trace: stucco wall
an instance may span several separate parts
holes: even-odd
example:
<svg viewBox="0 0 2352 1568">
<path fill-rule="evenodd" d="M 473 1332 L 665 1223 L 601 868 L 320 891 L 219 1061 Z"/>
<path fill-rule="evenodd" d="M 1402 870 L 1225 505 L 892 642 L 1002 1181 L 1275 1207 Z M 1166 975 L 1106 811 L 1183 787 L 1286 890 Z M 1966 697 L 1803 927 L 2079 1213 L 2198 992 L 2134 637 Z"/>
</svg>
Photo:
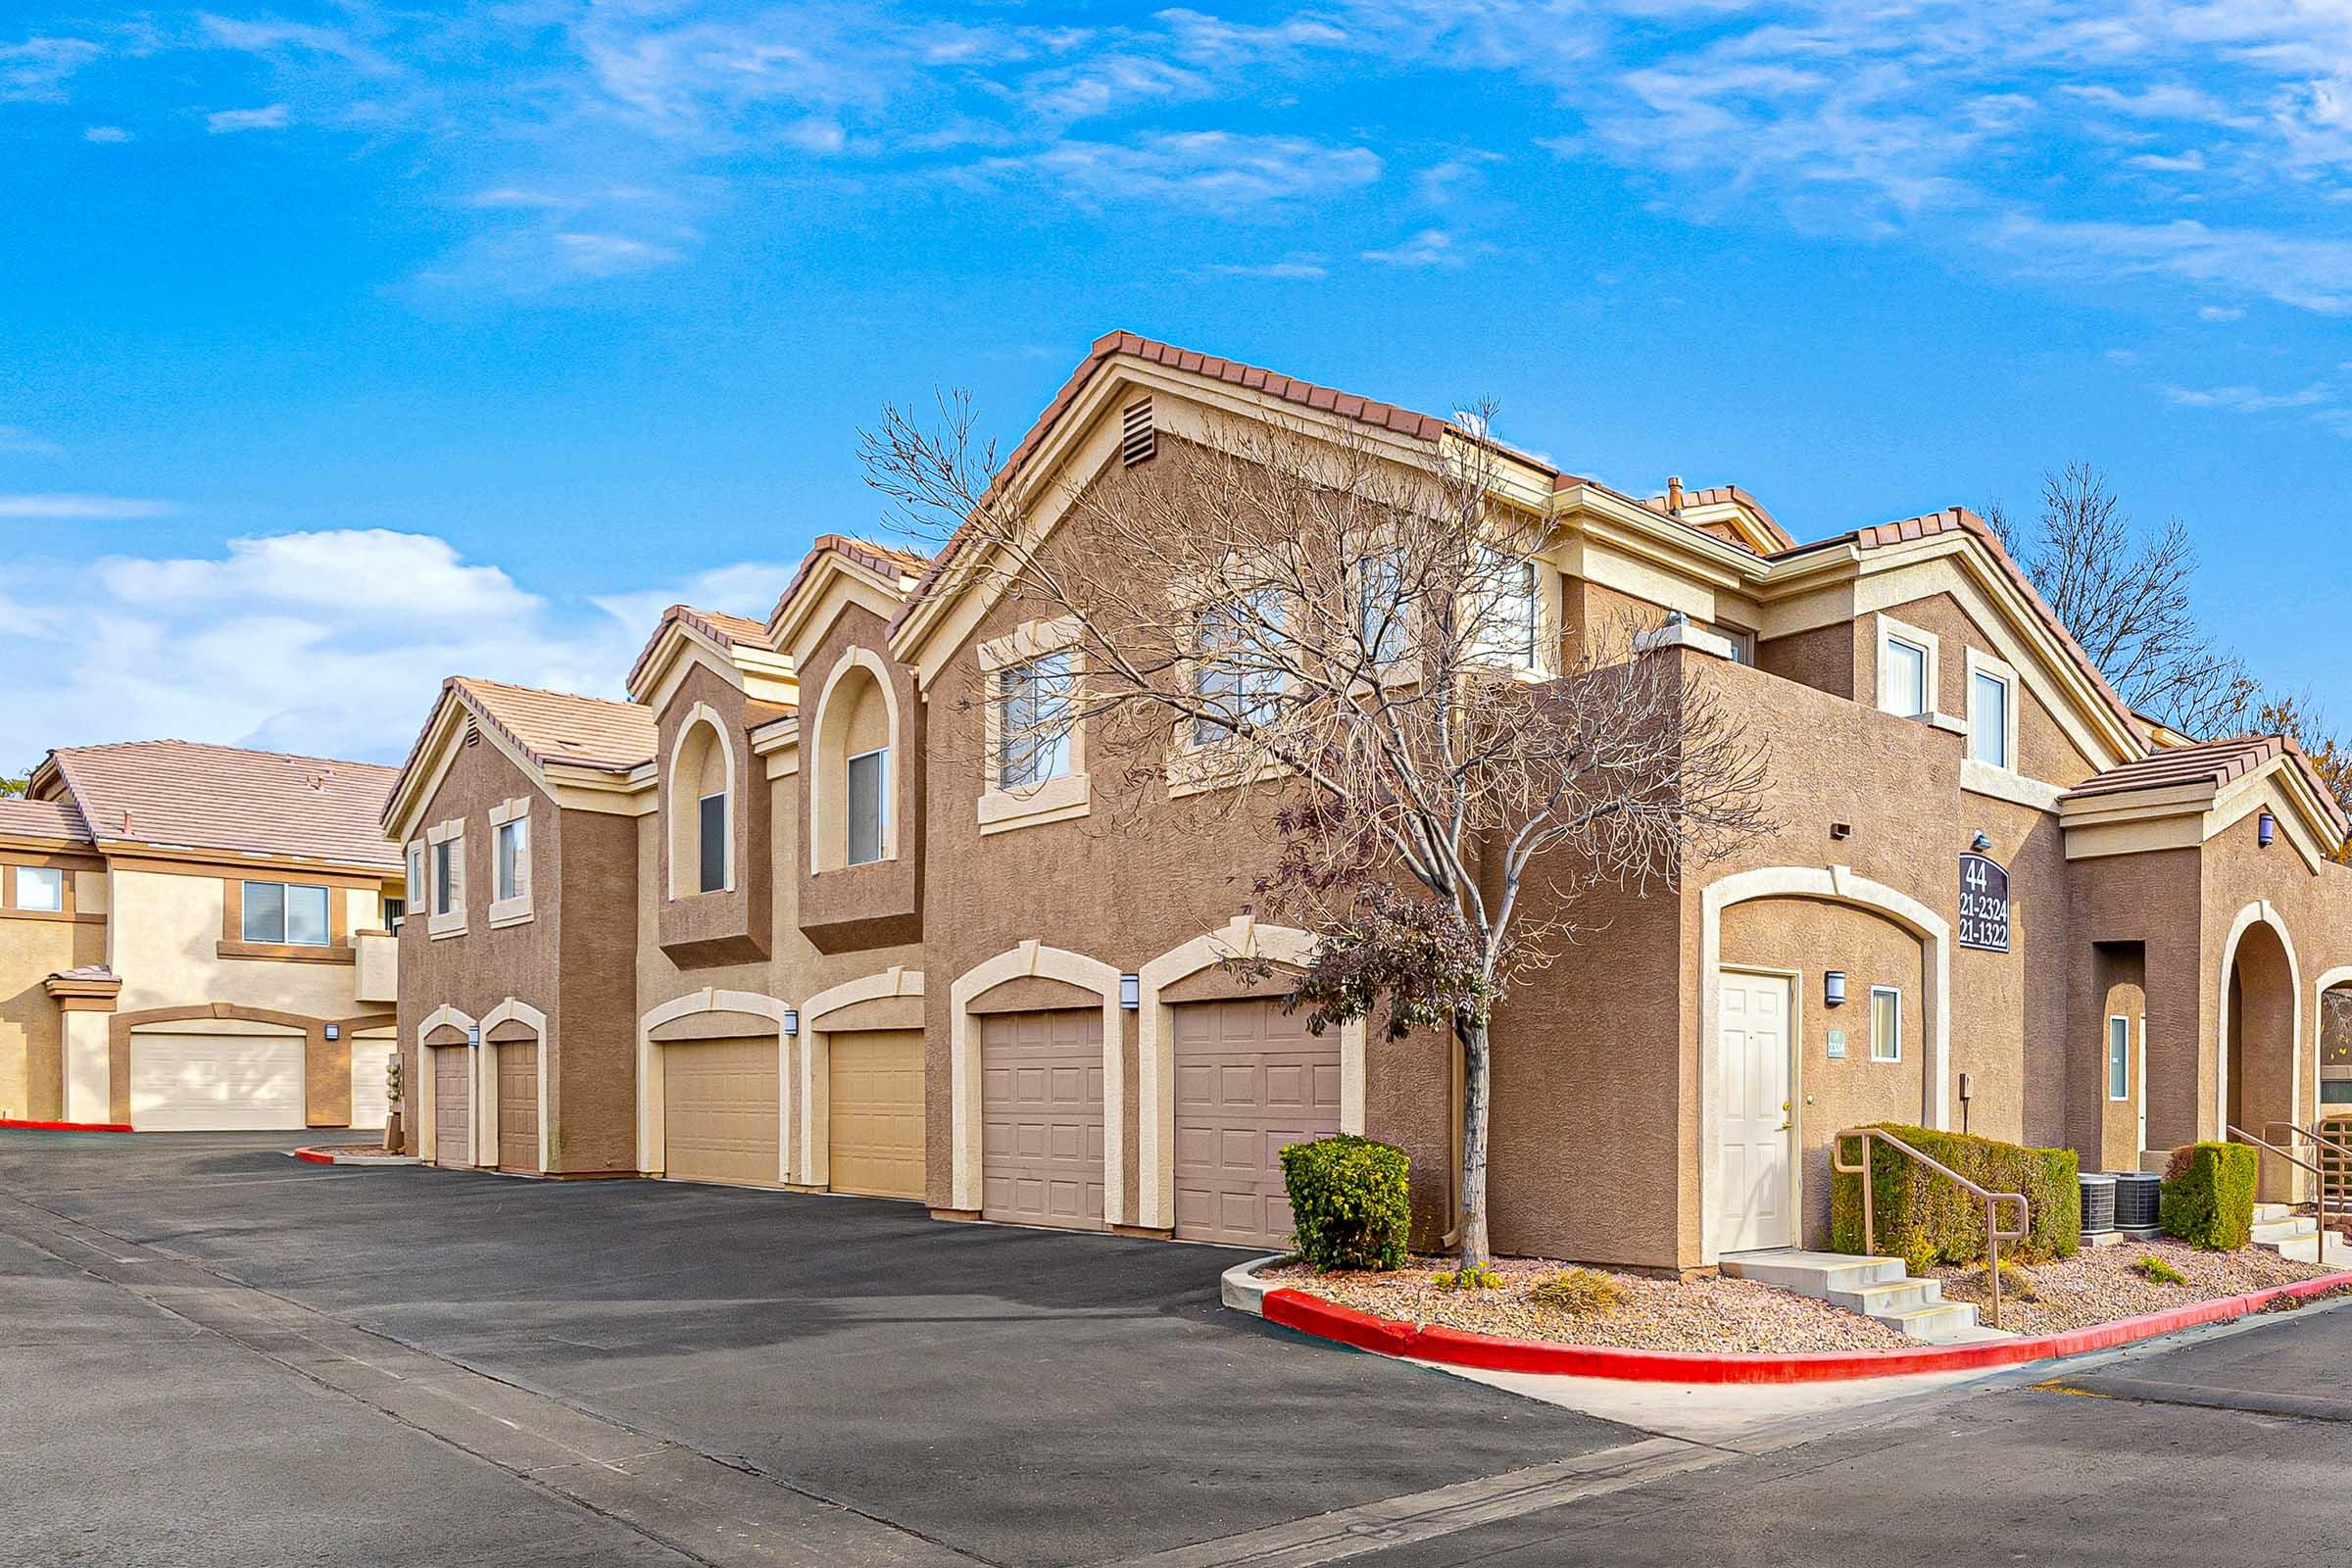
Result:
<svg viewBox="0 0 2352 1568">
<path fill-rule="evenodd" d="M 121 1013 L 214 1001 L 323 1018 L 341 1018 L 355 1013 L 355 970 L 351 964 L 220 957 L 228 872 L 194 868 L 185 873 L 117 867 L 109 870 L 110 964 L 124 984 L 117 1005 Z M 375 924 L 374 889 L 348 886 L 353 879 L 270 872 L 258 874 L 262 880 L 330 883 L 330 897 L 345 901 L 347 919 L 355 905 L 366 909 L 368 924 Z"/>
<path fill-rule="evenodd" d="M 62 1024 L 57 1004 L 42 989 L 47 975 L 104 959 L 105 926 L 99 922 L 14 916 L 0 920 L 0 1117 L 52 1120 L 63 1119 Z"/>
</svg>

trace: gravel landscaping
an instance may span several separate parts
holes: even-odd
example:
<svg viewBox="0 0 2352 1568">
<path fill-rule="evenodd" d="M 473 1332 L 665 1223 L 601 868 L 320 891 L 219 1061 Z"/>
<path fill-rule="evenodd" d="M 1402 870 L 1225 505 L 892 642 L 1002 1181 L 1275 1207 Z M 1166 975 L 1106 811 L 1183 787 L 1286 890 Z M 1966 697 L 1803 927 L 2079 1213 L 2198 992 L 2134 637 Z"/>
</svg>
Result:
<svg viewBox="0 0 2352 1568">
<path fill-rule="evenodd" d="M 1530 1298 L 1529 1291 L 1560 1273 L 1565 1265 L 1542 1260 L 1502 1259 L 1494 1264 L 1503 1281 L 1500 1289 L 1448 1292 L 1435 1286 L 1433 1276 L 1452 1269 L 1453 1260 L 1417 1256 L 1396 1273 L 1321 1273 L 1297 1262 L 1260 1271 L 1260 1278 L 1388 1319 L 1530 1340 L 1646 1349 L 1788 1352 L 1892 1348 L 1914 1344 L 1891 1329 L 1829 1304 L 1756 1282 L 1722 1277 L 1682 1283 L 1599 1270 L 1585 1270 L 1616 1285 L 1623 1297 L 1612 1308 L 1587 1313 L 1567 1312 Z"/>
<path fill-rule="evenodd" d="M 2228 1253 L 2201 1250 L 2169 1239 L 2084 1249 L 2072 1259 L 2022 1266 L 2032 1283 L 2032 1299 L 2022 1299 L 2009 1279 L 2003 1280 L 2003 1328 L 2029 1335 L 2058 1332 L 2252 1292 L 2338 1271 L 2292 1261 L 2251 1247 Z M 1973 1301 L 1983 1307 L 1986 1299 L 1984 1269 L 1979 1266 L 1935 1268 L 1947 1299 Z M 2154 1282 L 2137 1269 L 2140 1260 L 2153 1254 L 2184 1278 L 2181 1284 Z"/>
</svg>

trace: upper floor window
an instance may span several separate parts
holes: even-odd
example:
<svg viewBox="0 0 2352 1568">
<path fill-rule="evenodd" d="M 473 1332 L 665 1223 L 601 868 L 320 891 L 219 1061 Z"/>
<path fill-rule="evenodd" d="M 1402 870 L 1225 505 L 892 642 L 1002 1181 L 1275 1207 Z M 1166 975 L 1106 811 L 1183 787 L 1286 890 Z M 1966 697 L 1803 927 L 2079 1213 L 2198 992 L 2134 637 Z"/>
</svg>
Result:
<svg viewBox="0 0 2352 1568">
<path fill-rule="evenodd" d="M 889 750 L 883 747 L 848 758 L 846 767 L 847 843 L 846 863 L 853 866 L 883 859 L 888 826 Z"/>
<path fill-rule="evenodd" d="M 1489 602 L 1478 609 L 1476 654 L 1484 660 L 1521 669 L 1537 668 L 1541 603 L 1537 563 L 1532 560 L 1511 560 L 1501 552 L 1485 546 L 1480 547 L 1482 574 L 1489 579 Z"/>
<path fill-rule="evenodd" d="M 715 711 L 698 703 L 676 742 L 667 800 L 670 861 L 669 886 L 671 897 L 728 891 L 736 885 L 734 855 L 733 759 Z"/>
<path fill-rule="evenodd" d="M 242 929 L 245 942 L 279 945 L 325 946 L 329 941 L 329 891 L 324 886 L 247 881 L 242 885 L 243 905 Z"/>
<path fill-rule="evenodd" d="M 424 902 L 427 897 L 425 878 L 425 854 L 422 844 L 412 844 L 408 851 L 404 909 L 407 901 Z"/>
<path fill-rule="evenodd" d="M 62 912 L 64 908 L 64 872 L 60 867 L 14 866 L 14 906 L 20 911 Z"/>
<path fill-rule="evenodd" d="M 1074 704 L 1074 660 L 1071 651 L 1062 649 L 996 671 L 998 707 L 997 787 L 1005 790 L 1023 789 L 1069 774 L 1071 767 L 1070 721 Z"/>
<path fill-rule="evenodd" d="M 1919 717 L 1931 712 L 1931 677 L 1933 655 L 1929 647 L 1890 632 L 1883 638 L 1879 664 L 1880 682 L 1880 705 L 1886 712 L 1905 717 Z"/>
<path fill-rule="evenodd" d="M 395 933 L 401 930 L 405 922 L 406 899 L 383 895 L 380 901 L 380 907 L 383 929 Z"/>
<path fill-rule="evenodd" d="M 2130 1098 L 2130 1021 L 2126 1015 L 2112 1015 L 2108 1021 L 2107 1069 L 2107 1094 L 2110 1101 L 2123 1101 Z"/>
<path fill-rule="evenodd" d="M 2011 691 L 2009 681 L 1981 670 L 1972 676 L 1972 755 L 1980 761 L 2001 768 L 2011 767 L 2008 734 Z"/>
<path fill-rule="evenodd" d="M 1194 684 L 1197 695 L 1210 711 L 1195 716 L 1193 744 L 1209 745 L 1231 734 L 1242 724 L 1265 724 L 1275 716 L 1285 677 L 1280 661 L 1262 652 L 1264 642 L 1281 628 L 1282 617 L 1273 593 L 1260 591 L 1231 603 L 1206 607 L 1198 614 Z"/>
<path fill-rule="evenodd" d="M 458 891 L 459 885 L 458 856 L 462 849 L 462 840 L 451 839 L 435 843 L 432 847 L 432 913 L 443 915 L 453 913 L 460 907 Z"/>
<path fill-rule="evenodd" d="M 1354 571 L 1355 618 L 1359 643 L 1371 664 L 1385 667 L 1404 656 L 1406 633 L 1404 564 L 1397 555 L 1386 554 L 1364 558 Z"/>
<path fill-rule="evenodd" d="M 527 816 L 520 816 L 499 824 L 496 831 L 496 897 L 500 902 L 520 897 L 526 884 L 529 849 Z"/>
</svg>

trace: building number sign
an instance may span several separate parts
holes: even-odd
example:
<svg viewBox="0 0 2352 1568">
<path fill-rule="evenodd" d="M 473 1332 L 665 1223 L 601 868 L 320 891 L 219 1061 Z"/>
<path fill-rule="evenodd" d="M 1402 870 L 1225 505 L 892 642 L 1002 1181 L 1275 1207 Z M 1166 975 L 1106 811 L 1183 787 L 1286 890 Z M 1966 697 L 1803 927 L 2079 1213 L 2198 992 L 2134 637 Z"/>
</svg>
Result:
<svg viewBox="0 0 2352 1568">
<path fill-rule="evenodd" d="M 2010 952 L 2010 880 L 2007 870 L 1982 855 L 1966 854 L 1960 858 L 1959 947 L 2003 953 Z"/>
</svg>

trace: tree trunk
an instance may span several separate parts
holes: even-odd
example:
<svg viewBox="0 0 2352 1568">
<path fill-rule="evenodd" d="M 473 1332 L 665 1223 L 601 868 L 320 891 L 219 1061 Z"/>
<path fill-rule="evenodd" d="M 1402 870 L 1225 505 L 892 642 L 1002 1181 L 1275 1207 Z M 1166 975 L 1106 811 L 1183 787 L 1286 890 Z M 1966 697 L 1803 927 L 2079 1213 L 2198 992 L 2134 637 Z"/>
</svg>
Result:
<svg viewBox="0 0 2352 1568">
<path fill-rule="evenodd" d="M 1487 1196 L 1489 1116 L 1491 1100 L 1491 1079 L 1487 1024 L 1466 1016 L 1456 1018 L 1455 1030 L 1464 1057 L 1464 1115 L 1460 1200 L 1459 1264 L 1464 1271 L 1483 1270 L 1490 1261 Z"/>
</svg>

